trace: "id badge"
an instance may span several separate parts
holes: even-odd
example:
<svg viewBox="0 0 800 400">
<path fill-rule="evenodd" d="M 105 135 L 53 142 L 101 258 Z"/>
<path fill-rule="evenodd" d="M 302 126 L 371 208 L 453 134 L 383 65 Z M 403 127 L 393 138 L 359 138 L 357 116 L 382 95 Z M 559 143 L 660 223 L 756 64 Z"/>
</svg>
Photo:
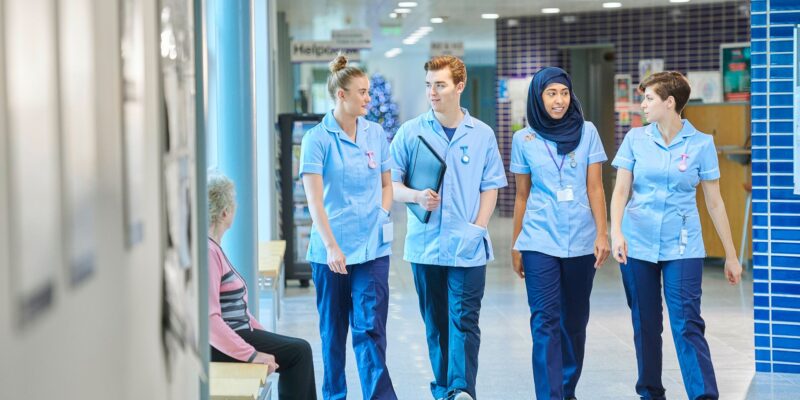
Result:
<svg viewBox="0 0 800 400">
<path fill-rule="evenodd" d="M 384 244 L 389 243 L 393 241 L 393 222 L 387 222 L 387 223 L 383 225 L 382 235 L 383 241 Z"/>
<path fill-rule="evenodd" d="M 574 195 L 573 191 L 572 186 L 567 186 L 557 191 L 557 198 L 558 202 L 570 202 L 574 200 Z"/>
<path fill-rule="evenodd" d="M 686 228 L 682 228 L 680 232 L 679 245 L 679 253 L 681 256 L 684 254 L 686 247 L 688 243 L 688 231 Z"/>
</svg>

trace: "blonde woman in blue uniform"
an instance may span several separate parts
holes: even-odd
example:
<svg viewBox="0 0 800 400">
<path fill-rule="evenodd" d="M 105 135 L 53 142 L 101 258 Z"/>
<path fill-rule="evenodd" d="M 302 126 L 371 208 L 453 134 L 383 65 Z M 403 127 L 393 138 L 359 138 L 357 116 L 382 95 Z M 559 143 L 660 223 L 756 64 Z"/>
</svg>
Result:
<svg viewBox="0 0 800 400">
<path fill-rule="evenodd" d="M 535 74 L 530 85 L 527 110 L 529 127 L 515 133 L 512 140 L 512 156 L 510 170 L 515 174 L 516 190 L 513 225 L 513 270 L 525 280 L 531 315 L 530 322 L 533 341 L 532 359 L 536 399 L 541 400 L 575 399 L 575 391 L 582 369 L 590 306 L 589 301 L 595 270 L 601 266 L 609 254 L 605 198 L 602 180 L 602 163 L 607 160 L 597 129 L 591 122 L 584 121 L 579 101 L 573 92 L 569 75 L 560 68 L 546 67 Z"/>
<path fill-rule="evenodd" d="M 361 70 L 347 65 L 347 59 L 340 55 L 331 63 L 328 90 L 336 104 L 335 109 L 327 113 L 321 123 L 307 132 L 302 140 L 300 169 L 313 223 L 307 258 L 311 263 L 313 280 L 316 286 L 324 369 L 322 394 L 325 399 L 345 399 L 347 395 L 345 376 L 346 344 L 349 324 L 364 399 L 397 399 L 386 365 L 386 326 L 389 294 L 388 277 L 392 228 L 389 212 L 393 200 L 388 142 L 382 126 L 364 119 L 370 99 L 368 78 Z"/>
<path fill-rule="evenodd" d="M 652 75 L 640 83 L 639 89 L 645 93 L 641 106 L 649 125 L 628 131 L 612 164 L 618 169 L 616 183 L 611 202 L 611 232 L 613 256 L 620 264 L 627 299 L 631 312 L 639 375 L 635 389 L 642 399 L 666 400 L 662 379 L 662 308 L 661 285 L 662 281 L 674 341 L 685 388 L 689 399 L 718 399 L 719 395 L 708 344 L 704 336 L 705 324 L 700 312 L 702 273 L 705 254 L 696 199 L 696 187 L 700 182 L 704 192 L 707 209 L 725 250 L 725 275 L 731 286 L 739 283 L 742 270 L 737 258 L 725 209 L 719 187 L 720 172 L 713 137 L 696 130 L 688 120 L 682 120 L 680 114 L 689 99 L 690 89 L 687 79 L 679 72 L 660 72 Z"/>
</svg>

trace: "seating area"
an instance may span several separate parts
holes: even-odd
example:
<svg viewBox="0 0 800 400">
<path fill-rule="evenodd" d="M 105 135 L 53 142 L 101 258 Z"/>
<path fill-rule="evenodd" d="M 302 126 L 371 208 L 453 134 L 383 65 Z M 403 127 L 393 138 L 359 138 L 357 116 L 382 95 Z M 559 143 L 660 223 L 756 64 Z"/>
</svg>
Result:
<svg viewBox="0 0 800 400">
<path fill-rule="evenodd" d="M 272 323 L 271 330 L 276 333 L 278 319 L 280 318 L 281 306 L 284 290 L 285 269 L 284 268 L 284 256 L 286 249 L 286 242 L 282 240 L 259 242 L 258 253 L 258 280 L 260 290 L 272 292 Z"/>
<path fill-rule="evenodd" d="M 267 365 L 261 364 L 212 362 L 209 369 L 210 381 L 210 396 L 211 400 L 267 400 L 271 398 L 272 386 L 272 382 L 268 381 L 269 373 Z"/>
</svg>

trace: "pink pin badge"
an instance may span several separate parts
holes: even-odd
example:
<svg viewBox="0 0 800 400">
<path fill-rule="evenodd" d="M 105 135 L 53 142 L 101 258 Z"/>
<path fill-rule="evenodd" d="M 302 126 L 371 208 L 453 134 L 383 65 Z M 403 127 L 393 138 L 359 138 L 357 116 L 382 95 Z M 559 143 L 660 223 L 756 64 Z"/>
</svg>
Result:
<svg viewBox="0 0 800 400">
<path fill-rule="evenodd" d="M 372 169 L 378 168 L 377 167 L 377 163 L 374 159 L 374 152 L 372 151 L 367 151 L 366 154 L 369 160 L 368 163 L 368 167 Z"/>
</svg>

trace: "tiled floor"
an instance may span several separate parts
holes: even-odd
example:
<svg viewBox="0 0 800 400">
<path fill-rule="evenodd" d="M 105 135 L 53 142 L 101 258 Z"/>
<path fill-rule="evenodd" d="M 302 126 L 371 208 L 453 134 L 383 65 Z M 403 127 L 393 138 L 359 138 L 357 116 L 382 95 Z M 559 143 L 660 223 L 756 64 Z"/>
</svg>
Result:
<svg viewBox="0 0 800 400">
<path fill-rule="evenodd" d="M 480 320 L 482 339 L 477 387 L 478 399 L 533 399 L 533 381 L 531 367 L 531 338 L 529 328 L 529 313 L 523 281 L 516 277 L 510 268 L 511 219 L 493 218 L 490 228 L 497 258 L 487 269 L 487 282 Z M 752 281 L 747 278 L 741 286 L 731 287 L 724 281 L 721 267 L 708 266 L 704 275 L 703 315 L 707 325 L 706 335 L 711 349 L 722 399 L 800 400 L 800 375 L 755 374 L 753 348 Z M 606 263 L 596 276 L 591 301 L 592 313 L 588 328 L 587 353 L 577 395 L 582 400 L 638 399 L 633 389 L 636 378 L 636 364 L 632 342 L 632 330 L 617 263 L 612 260 Z M 417 300 L 409 265 L 402 260 L 402 243 L 405 231 L 404 212 L 396 208 L 396 239 L 390 275 L 391 300 L 389 313 L 387 357 L 391 375 L 399 399 L 430 399 L 429 384 L 432 377 L 424 335 L 424 327 L 418 311 Z M 296 281 L 289 281 L 279 332 L 308 339 L 314 351 L 318 390 L 321 383 L 322 362 L 313 288 L 299 288 Z M 665 319 L 664 346 L 664 383 L 669 399 L 686 399 L 668 324 Z M 354 356 L 351 350 L 348 355 L 347 375 L 350 398 L 361 399 L 360 388 Z M 267 299 L 260 309 L 269 312 L 270 307 Z"/>
</svg>

